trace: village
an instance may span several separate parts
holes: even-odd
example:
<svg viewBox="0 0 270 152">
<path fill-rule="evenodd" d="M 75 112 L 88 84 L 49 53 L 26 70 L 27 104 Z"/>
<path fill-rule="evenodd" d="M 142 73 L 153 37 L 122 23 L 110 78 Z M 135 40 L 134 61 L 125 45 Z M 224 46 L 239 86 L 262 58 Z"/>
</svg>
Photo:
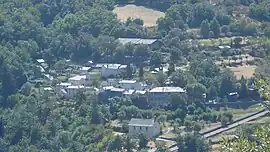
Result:
<svg viewBox="0 0 270 152">
<path fill-rule="evenodd" d="M 131 99 L 135 103 L 139 103 L 140 106 L 151 108 L 158 107 L 165 107 L 171 105 L 172 95 L 179 94 L 179 95 L 187 93 L 185 89 L 178 86 L 174 86 L 170 76 L 164 78 L 164 84 L 153 83 L 146 79 L 142 79 L 140 75 L 143 73 L 147 73 L 157 78 L 159 74 L 168 75 L 169 69 L 168 64 L 163 64 L 159 67 L 154 67 L 147 66 L 147 62 L 143 64 L 144 67 L 133 64 L 105 63 L 95 63 L 92 61 L 88 61 L 80 65 L 72 63 L 70 60 L 65 60 L 63 65 L 59 67 L 63 69 L 59 69 L 53 77 L 51 74 L 45 72 L 45 68 L 48 67 L 43 59 L 38 59 L 37 61 L 38 67 L 43 76 L 49 81 L 45 82 L 36 81 L 44 86 L 43 89 L 47 94 L 56 94 L 59 98 L 67 100 L 74 99 L 78 94 L 86 92 L 95 92 L 98 96 L 98 100 L 104 103 L 108 103 L 111 98 L 118 97 Z M 172 137 L 172 128 L 168 127 L 165 133 L 161 134 L 161 125 L 154 119 L 145 119 L 131 118 L 128 124 L 128 133 L 131 135 L 135 135 L 142 134 L 149 139 L 154 138 L 156 142 L 148 142 L 149 151 L 155 151 L 155 147 L 156 143 L 160 143 L 164 145 L 173 152 L 179 151 L 176 143 Z M 249 94 L 253 96 L 253 99 L 248 102 L 237 102 L 239 96 L 238 92 L 231 92 L 227 95 L 231 103 L 226 103 L 226 106 L 237 107 L 248 106 L 262 103 L 256 99 L 260 98 L 253 83 L 251 86 L 248 86 Z M 118 41 L 124 45 L 126 44 L 137 45 L 145 45 L 153 51 L 158 45 L 158 39 L 145 39 L 119 38 Z M 243 61 L 247 63 L 253 60 L 250 56 L 242 55 L 235 59 L 232 57 L 226 60 L 220 59 L 216 61 L 216 64 L 222 68 L 235 60 L 233 64 L 242 64 Z M 246 123 L 251 116 L 252 120 L 266 115 L 269 111 L 262 110 L 258 112 L 253 111 L 244 118 L 239 118 L 235 120 L 236 125 L 232 123 L 233 129 L 239 125 L 238 120 L 243 119 L 242 123 Z M 223 127 L 218 126 L 213 128 L 212 127 L 213 134 L 209 129 L 204 132 L 200 132 L 203 136 L 210 137 L 225 131 Z M 205 104 L 212 108 L 219 108 L 224 107 L 224 103 L 219 103 L 214 100 L 208 100 Z M 232 48 L 228 45 L 219 45 L 215 48 L 221 51 L 226 51 Z M 179 70 L 180 69 L 185 70 L 188 65 L 174 68 Z M 240 72 L 241 76 L 236 72 L 236 76 L 240 79 L 243 74 L 244 73 Z M 119 122 L 115 121 L 118 124 L 113 124 L 114 127 L 119 128 Z M 254 73 L 248 73 L 246 77 L 252 77 Z M 206 100 L 206 95 L 204 92 L 203 96 Z M 116 132 L 116 134 L 123 134 L 120 132 Z M 132 74 L 132 78 L 127 76 Z M 68 103 L 72 105 L 74 103 L 70 102 Z M 222 131 L 218 132 L 220 128 Z"/>
</svg>

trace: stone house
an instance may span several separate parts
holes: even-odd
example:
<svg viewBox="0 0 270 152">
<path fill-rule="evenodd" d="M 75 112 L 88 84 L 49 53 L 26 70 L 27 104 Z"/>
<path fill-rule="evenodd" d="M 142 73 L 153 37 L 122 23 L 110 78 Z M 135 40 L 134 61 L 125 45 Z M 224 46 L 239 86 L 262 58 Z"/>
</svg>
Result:
<svg viewBox="0 0 270 152">
<path fill-rule="evenodd" d="M 132 135 L 136 135 L 134 136 L 141 134 L 148 138 L 150 138 L 156 136 L 160 134 L 160 125 L 153 119 L 138 119 L 132 118 L 129 123 L 128 125 L 129 127 L 129 134 Z"/>
</svg>

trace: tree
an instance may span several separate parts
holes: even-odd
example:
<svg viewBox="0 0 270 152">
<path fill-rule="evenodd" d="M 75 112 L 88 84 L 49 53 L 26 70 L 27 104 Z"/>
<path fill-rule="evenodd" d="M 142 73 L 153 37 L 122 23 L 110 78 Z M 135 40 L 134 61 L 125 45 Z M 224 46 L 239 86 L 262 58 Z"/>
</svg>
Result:
<svg viewBox="0 0 270 152">
<path fill-rule="evenodd" d="M 210 26 L 211 31 L 213 31 L 215 37 L 219 37 L 220 33 L 220 25 L 217 19 L 215 18 L 211 21 Z"/>
<path fill-rule="evenodd" d="M 3 118 L 1 116 L 0 123 L 0 137 L 3 137 L 4 135 L 4 129 Z"/>
<path fill-rule="evenodd" d="M 126 77 L 130 79 L 131 79 L 133 74 L 132 69 L 130 65 L 131 64 L 128 64 L 126 70 Z"/>
<path fill-rule="evenodd" d="M 235 45 L 238 47 L 242 41 L 242 37 L 235 37 L 237 38 L 233 38 L 235 39 L 233 40 Z"/>
<path fill-rule="evenodd" d="M 202 37 L 203 35 L 203 38 L 208 38 L 209 36 L 210 30 L 210 26 L 208 20 L 204 20 L 201 24 L 201 31 L 200 29 L 201 33 Z"/>
<path fill-rule="evenodd" d="M 191 84 L 187 85 L 187 95 L 189 100 L 193 102 L 202 101 L 204 101 L 204 97 L 203 94 L 206 93 L 207 90 L 205 86 L 199 83 L 193 83 L 195 84 Z"/>
<path fill-rule="evenodd" d="M 126 138 L 126 142 L 125 147 L 127 151 L 128 152 L 132 152 L 134 147 L 135 147 L 134 143 L 132 143 L 131 139 L 128 135 Z"/>
<path fill-rule="evenodd" d="M 241 87 L 239 92 L 240 98 L 243 98 L 241 99 L 247 98 L 249 94 L 248 95 L 248 90 L 247 86 L 246 81 L 242 75 L 240 82 L 241 83 Z"/>
<path fill-rule="evenodd" d="M 194 77 L 194 76 L 187 72 L 185 72 L 181 70 L 178 70 L 172 74 L 171 79 L 173 83 L 174 86 L 178 86 L 183 88 L 186 87 L 187 84 L 194 83 L 196 81 Z"/>
<path fill-rule="evenodd" d="M 186 104 L 187 100 L 187 96 L 184 92 L 183 94 L 171 94 L 170 96 L 171 100 L 171 104 L 172 108 L 176 109 L 176 108 L 180 107 L 184 107 Z"/>
<path fill-rule="evenodd" d="M 221 98 L 225 96 L 228 96 L 229 93 L 235 90 L 235 85 L 236 79 L 232 72 L 228 70 L 227 70 L 223 72 L 222 77 L 221 83 L 219 91 L 219 97 L 221 97 Z"/>
<path fill-rule="evenodd" d="M 175 67 L 174 63 L 170 62 L 168 69 L 168 76 L 170 76 L 174 71 L 175 73 Z"/>
<path fill-rule="evenodd" d="M 61 61 L 57 61 L 55 64 L 55 68 L 57 72 L 61 72 L 65 69 L 66 63 L 66 61 L 64 60 L 59 60 Z"/>
<path fill-rule="evenodd" d="M 151 56 L 150 60 L 150 64 L 156 66 L 154 67 L 159 67 L 161 65 L 162 61 L 162 57 L 160 53 L 154 52 Z"/>
<path fill-rule="evenodd" d="M 143 134 L 140 134 L 139 137 L 139 145 L 140 149 L 146 148 L 148 142 L 146 138 Z"/>
<path fill-rule="evenodd" d="M 197 123 L 194 123 L 193 130 L 198 133 L 199 133 L 199 132 L 203 127 L 203 123 L 199 122 L 195 122 Z"/>
<path fill-rule="evenodd" d="M 163 144 L 158 144 L 157 147 L 157 151 L 160 152 L 167 152 L 166 146 Z"/>
<path fill-rule="evenodd" d="M 179 109 L 176 109 L 174 115 L 175 113 L 175 118 L 180 118 L 182 121 L 182 123 L 186 116 L 186 111 L 181 108 L 177 108 Z"/>
<path fill-rule="evenodd" d="M 16 86 L 15 82 L 16 83 L 13 75 L 9 68 L 8 69 L 7 65 L 4 65 L 3 69 L 2 80 L 2 91 L 3 91 L 2 93 L 4 100 L 7 100 L 8 96 L 9 96 L 14 93 L 16 92 Z M 8 105 L 4 103 L 2 106 L 7 107 Z"/>
<path fill-rule="evenodd" d="M 270 145 L 269 141 L 270 131 L 269 133 L 270 128 L 268 124 L 268 127 L 267 125 L 265 126 L 261 126 L 255 129 L 256 130 L 254 135 L 252 136 L 254 137 L 253 140 L 251 140 L 244 136 L 241 136 L 232 141 L 233 140 L 228 140 L 227 138 L 223 138 L 222 147 L 222 151 L 260 151 L 265 152 L 270 151 Z"/>
<path fill-rule="evenodd" d="M 222 116 L 220 122 L 221 120 L 221 125 L 223 126 L 227 126 L 227 125 L 229 122 L 229 118 L 226 116 L 224 115 Z"/>
<path fill-rule="evenodd" d="M 210 146 L 208 142 L 202 137 L 201 136 L 194 133 L 186 133 L 188 134 L 178 136 L 176 141 L 177 141 L 179 149 L 179 151 L 184 152 L 209 152 L 210 150 Z"/>
<path fill-rule="evenodd" d="M 167 77 L 166 76 L 162 71 L 158 72 L 156 75 L 156 79 L 158 82 L 160 86 L 164 85 Z"/>
<path fill-rule="evenodd" d="M 90 123 L 93 124 L 102 124 L 102 118 L 100 110 L 98 106 L 98 102 L 94 99 L 92 102 L 91 107 L 91 118 Z"/>
<path fill-rule="evenodd" d="M 144 75 L 144 72 L 143 67 L 140 67 L 139 70 L 139 75 L 140 79 L 143 79 Z"/>
<path fill-rule="evenodd" d="M 109 141 L 108 150 L 109 151 L 121 151 L 122 150 L 123 142 L 120 136 L 118 134 L 117 136 Z"/>
</svg>

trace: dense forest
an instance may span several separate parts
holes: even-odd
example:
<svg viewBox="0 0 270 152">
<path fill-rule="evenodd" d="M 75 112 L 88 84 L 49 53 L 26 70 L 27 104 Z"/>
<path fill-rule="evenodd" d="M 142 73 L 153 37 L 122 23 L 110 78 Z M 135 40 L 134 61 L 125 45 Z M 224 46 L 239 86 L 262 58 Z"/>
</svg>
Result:
<svg viewBox="0 0 270 152">
<path fill-rule="evenodd" d="M 146 151 L 147 138 L 141 136 L 134 138 L 127 136 L 115 136 L 113 132 L 115 128 L 111 126 L 111 120 L 120 120 L 124 125 L 120 130 L 127 133 L 127 122 L 132 118 L 154 118 L 161 123 L 167 121 L 176 126 L 185 126 L 190 133 L 183 135 L 179 135 L 176 140 L 179 146 L 179 151 L 192 151 L 203 152 L 210 151 L 210 145 L 204 138 L 197 134 L 206 122 L 221 122 L 225 125 L 234 120 L 231 111 L 211 109 L 205 106 L 205 102 L 210 100 L 222 103 L 231 102 L 235 100 L 227 95 L 233 92 L 239 92 L 239 99 L 256 99 L 248 92 L 248 88 L 260 80 L 266 81 L 263 92 L 259 92 L 263 98 L 268 98 L 267 86 L 270 73 L 269 69 L 270 35 L 270 0 L 218 0 L 214 5 L 205 0 L 0 0 L 0 152 L 31 151 L 53 152 L 86 151 L 92 152 L 99 151 L 120 151 L 125 149 L 129 152 L 133 150 L 140 151 Z M 186 94 L 182 95 L 173 94 L 171 104 L 163 107 L 149 108 L 147 103 L 134 103 L 130 98 L 112 98 L 107 102 L 99 101 L 96 92 L 85 92 L 77 95 L 74 99 L 66 100 L 42 91 L 32 80 L 42 77 L 36 65 L 36 60 L 41 58 L 49 65 L 44 71 L 56 70 L 63 61 L 70 60 L 77 64 L 83 63 L 90 60 L 97 63 L 103 62 L 140 65 L 145 60 L 149 60 L 149 68 L 156 68 L 166 63 L 170 66 L 168 74 L 158 73 L 156 77 L 146 74 L 145 69 L 140 66 L 139 77 L 151 85 L 164 86 L 168 77 L 172 81 L 171 86 L 178 86 L 186 89 Z M 131 3 L 140 5 L 165 12 L 165 17 L 159 18 L 157 22 L 157 27 L 150 28 L 143 26 L 144 22 L 140 19 L 129 19 L 124 22 L 120 22 L 112 11 L 116 5 L 124 5 Z M 215 63 L 217 58 L 225 58 L 231 60 L 239 60 L 230 56 L 250 54 L 259 58 L 255 77 L 248 79 L 243 77 L 239 79 L 228 69 L 221 69 Z M 252 48 L 248 51 L 241 50 L 237 39 L 231 39 L 229 45 L 235 49 L 228 51 L 218 51 L 213 47 L 202 46 L 195 40 L 202 39 L 216 39 L 222 37 L 247 37 L 260 38 L 258 43 L 251 42 Z M 117 39 L 122 37 L 131 38 L 157 38 L 162 45 L 154 51 L 144 45 L 121 44 Z M 235 12 L 239 6 L 249 10 L 243 17 Z M 175 69 L 175 65 L 189 65 L 187 70 Z M 167 151 L 160 145 L 158 151 Z M 191 29 L 198 29 L 197 32 L 190 32 Z M 136 77 L 131 74 L 125 77 Z M 65 104 L 72 101 L 72 105 Z M 127 70 L 128 74 L 133 73 Z M 169 55 L 164 57 L 164 53 Z"/>
</svg>

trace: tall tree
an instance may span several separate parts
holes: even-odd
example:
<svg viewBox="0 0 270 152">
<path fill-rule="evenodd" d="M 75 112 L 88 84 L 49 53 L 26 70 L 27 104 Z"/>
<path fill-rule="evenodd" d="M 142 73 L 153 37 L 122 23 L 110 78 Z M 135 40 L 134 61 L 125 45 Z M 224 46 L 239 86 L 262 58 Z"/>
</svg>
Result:
<svg viewBox="0 0 270 152">
<path fill-rule="evenodd" d="M 232 72 L 228 70 L 227 70 L 223 72 L 222 77 L 221 83 L 219 91 L 219 97 L 221 97 L 221 98 L 225 96 L 228 96 L 229 93 L 233 91 L 235 91 L 235 85 L 236 79 Z"/>
<path fill-rule="evenodd" d="M 217 19 L 215 18 L 211 21 L 210 26 L 211 31 L 213 31 L 215 37 L 219 37 L 220 33 L 220 25 Z"/>
<path fill-rule="evenodd" d="M 242 76 L 240 81 L 241 85 L 240 91 L 239 92 L 240 98 L 243 98 L 241 99 L 246 98 L 248 97 L 248 92 L 247 83 L 244 77 Z"/>
<path fill-rule="evenodd" d="M 130 137 L 128 136 L 127 135 L 126 142 L 125 146 L 127 151 L 128 152 L 132 152 L 134 147 L 134 144 L 132 142 Z"/>
<path fill-rule="evenodd" d="M 148 142 L 146 138 L 143 134 L 140 134 L 139 137 L 139 145 L 140 149 L 146 148 Z"/>
<path fill-rule="evenodd" d="M 175 73 L 175 66 L 173 62 L 170 62 L 168 69 L 168 76 L 170 76 L 174 71 Z"/>
<path fill-rule="evenodd" d="M 203 37 L 204 38 L 208 38 L 209 36 L 210 30 L 210 26 L 208 20 L 204 20 L 201 24 L 201 29 L 200 30 L 201 34 Z"/>
<path fill-rule="evenodd" d="M 130 79 L 132 78 L 133 74 L 132 69 L 130 65 L 131 64 L 128 64 L 126 70 L 126 77 Z"/>
<path fill-rule="evenodd" d="M 144 75 L 144 71 L 142 65 L 139 69 L 139 78 L 142 79 L 143 79 Z"/>
<path fill-rule="evenodd" d="M 123 142 L 120 136 L 118 135 L 110 141 L 108 147 L 108 151 L 121 151 L 123 144 Z"/>
<path fill-rule="evenodd" d="M 91 118 L 90 123 L 93 124 L 102 124 L 102 118 L 100 110 L 98 104 L 97 100 L 93 100 L 91 106 Z"/>
<path fill-rule="evenodd" d="M 4 135 L 4 129 L 3 118 L 1 116 L 0 123 L 0 137 L 3 137 Z"/>
</svg>

